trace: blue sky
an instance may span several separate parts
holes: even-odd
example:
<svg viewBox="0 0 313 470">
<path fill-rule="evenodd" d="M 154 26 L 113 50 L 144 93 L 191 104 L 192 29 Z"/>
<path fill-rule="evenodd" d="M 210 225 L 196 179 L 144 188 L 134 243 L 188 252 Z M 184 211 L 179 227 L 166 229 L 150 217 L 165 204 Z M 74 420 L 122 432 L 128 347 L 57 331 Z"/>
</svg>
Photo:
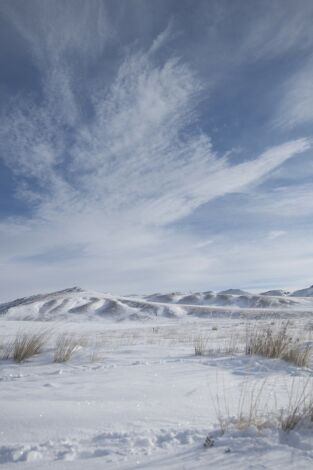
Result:
<svg viewBox="0 0 313 470">
<path fill-rule="evenodd" d="M 144 0 L 70 0 L 1 0 L 0 8 L 0 300 L 77 285 L 98 290 L 120 293 L 184 290 L 202 290 L 238 287 L 255 290 L 272 287 L 297 288 L 313 283 L 313 149 L 313 29 L 313 2 L 309 0 L 236 0 L 159 0 L 155 2 Z"/>
</svg>

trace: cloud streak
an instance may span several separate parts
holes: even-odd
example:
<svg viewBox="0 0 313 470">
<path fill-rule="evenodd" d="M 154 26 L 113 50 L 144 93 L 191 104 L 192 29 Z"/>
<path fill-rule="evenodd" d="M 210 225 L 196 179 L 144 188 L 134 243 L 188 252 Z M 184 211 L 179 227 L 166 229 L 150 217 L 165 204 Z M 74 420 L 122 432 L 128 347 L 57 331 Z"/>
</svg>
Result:
<svg viewBox="0 0 313 470">
<path fill-rule="evenodd" d="M 198 282 L 211 269 L 219 265 L 214 250 L 214 240 L 204 244 L 197 234 L 181 233 L 175 224 L 191 214 L 202 205 L 226 195 L 243 191 L 264 182 L 274 169 L 311 148 L 310 138 L 298 138 L 267 148 L 260 154 L 235 164 L 232 159 L 215 149 L 209 134 L 203 130 L 199 112 L 200 103 L 209 97 L 210 91 L 206 83 L 183 58 L 164 49 L 175 33 L 171 24 L 145 47 L 135 44 L 121 49 L 119 60 L 102 82 L 103 68 L 99 68 L 91 81 L 89 66 L 103 58 L 103 53 L 116 36 L 103 3 L 95 0 L 73 8 L 73 2 L 61 2 L 66 8 L 61 10 L 58 2 L 34 2 L 34 18 L 28 11 L 11 9 L 7 2 L 4 9 L 7 16 L 28 44 L 42 81 L 40 95 L 16 96 L 2 116 L 0 123 L 0 143 L 2 159 L 18 180 L 17 196 L 23 199 L 31 210 L 31 217 L 10 218 L 0 222 L 0 237 L 3 250 L 0 260 L 11 282 L 15 274 L 18 282 L 26 286 L 27 272 L 31 271 L 34 284 L 60 286 L 76 283 L 99 287 L 105 282 L 115 290 L 141 286 L 144 291 L 166 273 L 164 286 L 176 282 L 182 285 Z M 89 32 L 82 42 L 81 30 Z"/>
<path fill-rule="evenodd" d="M 303 124 L 308 124 L 313 122 L 313 84 L 312 80 L 313 70 L 313 58 L 312 58 L 303 66 L 289 77 L 288 77 L 283 86 L 283 94 L 277 113 L 275 124 L 285 129 L 292 129 Z"/>
<path fill-rule="evenodd" d="M 60 214 L 70 214 L 93 210 L 103 213 L 105 217 L 114 218 L 116 214 L 126 220 L 140 220 L 143 225 L 167 225 L 187 215 L 200 205 L 219 196 L 242 190 L 249 185 L 259 182 L 275 168 L 296 154 L 306 151 L 310 146 L 310 140 L 302 138 L 273 147 L 254 159 L 237 165 L 231 165 L 225 157 L 219 155 L 213 150 L 210 137 L 193 126 L 197 119 L 196 108 L 204 88 L 185 63 L 171 57 L 164 64 L 156 64 L 150 52 L 140 51 L 127 55 L 109 89 L 90 97 L 94 103 L 93 114 L 90 119 L 67 117 L 71 111 L 67 101 L 62 104 L 63 114 L 58 111 L 58 88 L 48 88 L 42 105 L 36 106 L 27 102 L 16 103 L 14 110 L 2 118 L 2 141 L 5 145 L 3 153 L 7 163 L 24 180 L 25 186 L 30 181 L 29 190 L 25 189 L 22 194 L 37 202 L 36 216 L 45 219 L 59 218 Z M 75 126 L 69 126 L 73 120 Z"/>
</svg>

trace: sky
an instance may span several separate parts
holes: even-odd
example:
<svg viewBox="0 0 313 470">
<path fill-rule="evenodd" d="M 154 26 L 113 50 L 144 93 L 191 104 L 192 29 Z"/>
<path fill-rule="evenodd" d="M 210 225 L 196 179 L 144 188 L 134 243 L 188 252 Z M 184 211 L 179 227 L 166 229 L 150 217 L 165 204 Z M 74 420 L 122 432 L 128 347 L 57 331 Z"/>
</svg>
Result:
<svg viewBox="0 0 313 470">
<path fill-rule="evenodd" d="M 0 5 L 0 301 L 41 292 L 57 290 L 77 285 L 88 289 L 122 294 L 240 288 L 256 291 L 271 288 L 299 288 L 313 284 L 313 4 L 310 0 L 127 0 L 1 0 Z"/>
</svg>

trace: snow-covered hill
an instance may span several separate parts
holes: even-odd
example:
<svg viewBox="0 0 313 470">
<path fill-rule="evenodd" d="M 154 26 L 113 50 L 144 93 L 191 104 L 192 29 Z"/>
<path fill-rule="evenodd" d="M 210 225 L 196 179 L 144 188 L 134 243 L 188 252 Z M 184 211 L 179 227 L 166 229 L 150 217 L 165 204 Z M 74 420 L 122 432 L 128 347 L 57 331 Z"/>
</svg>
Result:
<svg viewBox="0 0 313 470">
<path fill-rule="evenodd" d="M 285 296 L 283 297 L 290 295 L 290 293 L 289 291 L 285 291 L 280 289 L 274 289 L 276 290 L 271 290 L 264 292 L 263 292 L 259 295 L 270 296 Z"/>
<path fill-rule="evenodd" d="M 282 360 L 246 354 L 247 324 L 255 328 L 281 328 L 282 323 L 292 318 L 288 332 L 300 348 L 312 345 L 312 329 L 313 297 L 299 297 L 248 294 L 240 291 L 156 294 L 147 296 L 121 296 L 84 290 L 78 287 L 20 299 L 0 305 L 0 382 L 1 426 L 0 464 L 1 470 L 103 470 L 160 470 L 251 469 L 258 462 L 258 468 L 293 470 L 295 461 L 299 469 L 311 469 L 313 460 L 312 428 L 308 423 L 284 433 L 278 420 L 284 410 L 293 410 L 290 397 L 300 397 L 298 390 L 313 390 L 312 360 L 307 367 L 299 367 Z M 12 350 L 21 334 L 43 334 L 44 343 L 39 353 L 20 363 L 14 361 Z M 264 426 L 259 432 L 254 424 L 243 428 L 245 415 L 249 416 L 256 393 L 260 411 L 267 418 Z M 65 340 L 74 341 L 75 347 L 67 361 L 57 362 L 55 353 Z M 209 448 L 202 447 L 208 435 L 215 445 Z M 201 344 L 204 349 L 200 356 L 195 354 L 195 346 Z"/>
<path fill-rule="evenodd" d="M 264 297 L 264 295 L 245 293 L 247 292 L 231 289 L 228 291 L 224 291 L 217 293 L 210 291 L 201 293 L 183 294 L 176 293 L 164 294 L 155 294 L 145 297 L 145 299 L 151 302 L 158 302 L 182 305 L 197 305 L 220 306 L 227 307 L 250 308 L 282 308 L 297 305 L 297 301 L 283 296 L 270 296 Z M 237 293 L 229 293 L 234 291 Z"/>
<path fill-rule="evenodd" d="M 313 285 L 308 288 L 303 289 L 295 291 L 291 294 L 291 296 L 296 297 L 313 297 Z"/>
<path fill-rule="evenodd" d="M 209 315 L 234 312 L 246 314 L 248 311 L 254 313 L 270 311 L 276 312 L 290 310 L 307 309 L 312 310 L 313 304 L 312 297 L 307 298 L 302 295 L 294 293 L 291 297 L 284 294 L 278 295 L 269 295 L 271 291 L 261 294 L 252 294 L 233 289 L 217 293 L 211 291 L 188 294 L 179 293 L 155 294 L 141 297 L 135 296 L 117 296 L 107 293 L 102 293 L 84 290 L 77 287 L 60 291 L 23 298 L 8 302 L 0 305 L 0 314 L 4 319 L 13 320 L 56 321 L 63 320 L 79 321 L 100 320 L 122 321 L 127 320 L 146 320 L 158 318 L 176 318 L 193 315 L 199 317 L 205 317 Z M 311 291 L 307 290 L 297 292 Z"/>
</svg>

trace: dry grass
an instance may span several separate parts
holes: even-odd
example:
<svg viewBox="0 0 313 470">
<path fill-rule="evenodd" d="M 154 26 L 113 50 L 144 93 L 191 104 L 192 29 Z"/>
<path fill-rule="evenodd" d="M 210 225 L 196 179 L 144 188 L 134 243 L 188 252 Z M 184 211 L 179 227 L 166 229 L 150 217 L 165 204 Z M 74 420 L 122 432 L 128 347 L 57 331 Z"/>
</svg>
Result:
<svg viewBox="0 0 313 470">
<path fill-rule="evenodd" d="M 16 362 L 20 363 L 40 353 L 47 340 L 48 331 L 42 330 L 32 333 L 24 332 L 22 331 L 18 332 L 14 340 L 2 345 L 1 350 L 1 359 L 7 360 L 8 359 L 12 359 Z"/>
<path fill-rule="evenodd" d="M 13 348 L 14 342 L 10 342 L 6 343 L 1 343 L 0 348 L 0 360 L 7 360 L 12 358 Z"/>
<path fill-rule="evenodd" d="M 223 346 L 223 352 L 226 354 L 235 354 L 241 352 L 242 352 L 242 339 L 240 333 L 235 333 L 237 334 L 231 334 L 230 337 L 225 340 Z"/>
<path fill-rule="evenodd" d="M 274 328 L 268 327 L 256 328 L 247 330 L 246 345 L 246 354 L 251 355 L 253 354 L 260 355 L 271 358 L 280 358 L 287 353 L 290 346 L 291 338 L 287 333 L 288 329 L 288 323 L 283 323 L 281 327 L 275 330 Z"/>
<path fill-rule="evenodd" d="M 14 341 L 13 356 L 14 361 L 18 362 L 22 362 L 38 354 L 42 351 L 43 347 L 47 340 L 47 331 L 39 331 L 31 334 L 27 333 L 18 333 Z"/>
<path fill-rule="evenodd" d="M 244 339 L 240 333 L 233 333 L 229 336 L 220 340 L 214 344 L 213 340 L 213 346 L 205 351 L 209 356 L 232 355 L 238 354 L 243 352 L 244 348 Z"/>
<path fill-rule="evenodd" d="M 67 362 L 77 350 L 86 345 L 86 337 L 78 337 L 72 334 L 62 334 L 58 336 L 56 341 L 54 355 L 54 363 L 60 363 Z"/>
<path fill-rule="evenodd" d="M 194 339 L 194 352 L 196 356 L 201 356 L 205 354 L 206 352 L 209 339 L 210 338 L 200 335 L 195 338 Z"/>
<path fill-rule="evenodd" d="M 299 386 L 295 380 L 293 380 L 289 394 L 288 406 L 281 411 L 279 418 L 280 427 L 284 431 L 290 431 L 300 424 L 306 421 L 313 422 L 313 390 L 312 383 L 309 379 L 305 379 Z"/>
<path fill-rule="evenodd" d="M 299 367 L 307 367 L 310 365 L 312 354 L 313 349 L 311 345 L 306 345 L 300 349 L 299 345 L 295 345 L 290 347 L 287 351 L 282 357 L 285 361 L 292 363 L 298 366 Z"/>
<path fill-rule="evenodd" d="M 277 358 L 282 359 L 295 365 L 301 367 L 307 367 L 309 364 L 311 359 L 313 348 L 310 344 L 301 349 L 298 340 L 292 337 L 289 333 L 289 323 L 287 322 L 275 328 L 268 327 L 256 328 L 247 330 L 245 351 L 247 355 L 259 355 L 270 358 Z"/>
<path fill-rule="evenodd" d="M 259 430 L 270 428 L 280 429 L 286 433 L 302 425 L 306 426 L 308 425 L 312 426 L 313 420 L 313 382 L 311 377 L 306 378 L 298 377 L 293 379 L 287 390 L 288 396 L 288 404 L 278 411 L 277 404 L 280 400 L 276 395 L 272 383 L 268 389 L 267 380 L 253 384 L 244 381 L 235 413 L 230 413 L 230 405 L 231 397 L 225 395 L 225 388 L 224 393 L 220 393 L 214 399 L 215 410 L 221 432 L 224 433 L 230 429 L 242 430 L 253 427 Z"/>
<path fill-rule="evenodd" d="M 252 384 L 247 381 L 244 381 L 234 414 L 230 412 L 230 406 L 229 399 L 226 395 L 224 385 L 223 393 L 215 397 L 214 406 L 220 429 L 224 433 L 228 430 L 230 426 L 235 426 L 238 430 L 242 430 L 252 426 L 258 429 L 262 428 L 268 420 L 265 411 L 261 409 L 261 399 L 264 393 L 266 382 L 265 380 L 258 384 L 256 383 Z"/>
<path fill-rule="evenodd" d="M 260 428 L 264 426 L 265 418 L 264 411 L 260 408 L 261 398 L 264 392 L 264 389 L 266 384 L 266 380 L 264 380 L 259 384 L 254 386 L 250 389 L 247 388 L 247 384 L 244 386 L 240 395 L 238 406 L 237 425 L 238 429 L 244 429 L 251 426 L 255 426 L 256 428 Z"/>
</svg>

